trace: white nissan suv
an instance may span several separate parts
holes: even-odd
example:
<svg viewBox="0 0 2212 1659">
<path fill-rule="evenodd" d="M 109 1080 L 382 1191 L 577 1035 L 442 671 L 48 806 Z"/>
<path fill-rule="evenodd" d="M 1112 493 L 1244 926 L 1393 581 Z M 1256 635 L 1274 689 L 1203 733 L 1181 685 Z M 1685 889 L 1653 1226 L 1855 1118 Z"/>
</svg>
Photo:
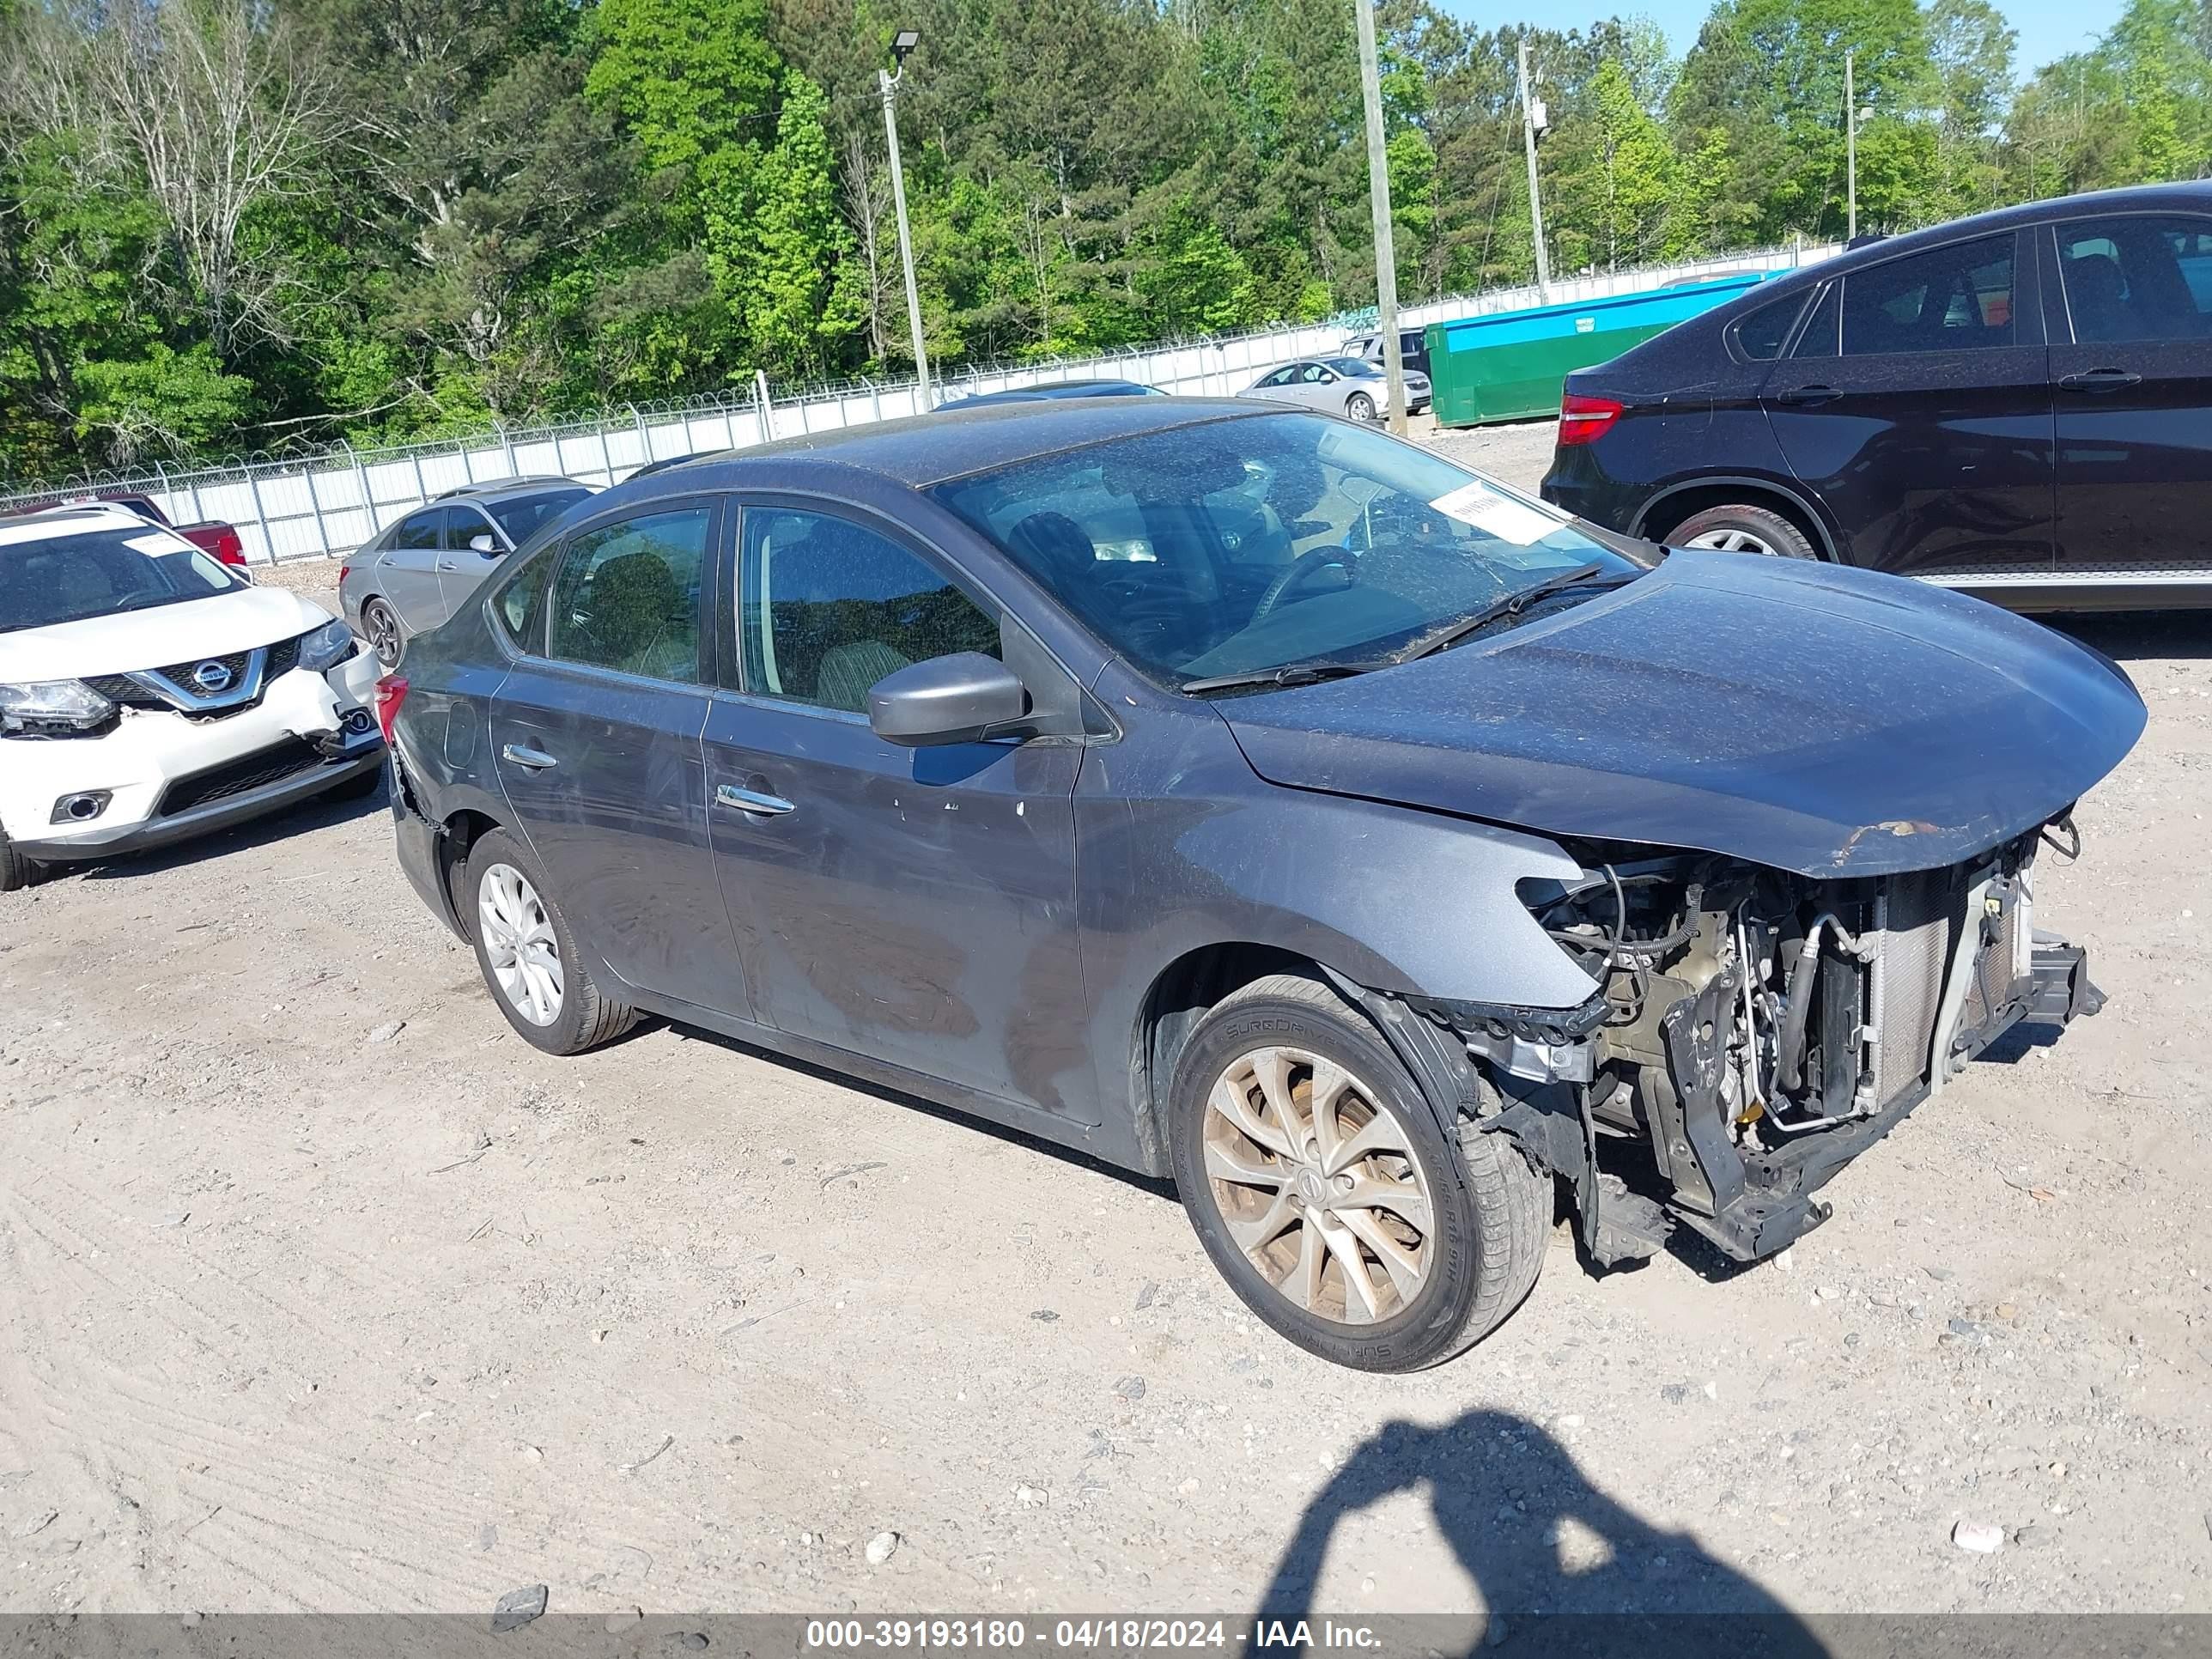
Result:
<svg viewBox="0 0 2212 1659">
<path fill-rule="evenodd" d="M 91 505 L 0 520 L 0 891 L 21 884 L 37 863 L 96 860 L 223 827 L 320 793 L 366 794 L 377 786 L 385 745 L 370 708 L 378 668 L 343 623 L 313 603 L 283 589 L 257 586 L 169 531 L 118 508 Z"/>
</svg>

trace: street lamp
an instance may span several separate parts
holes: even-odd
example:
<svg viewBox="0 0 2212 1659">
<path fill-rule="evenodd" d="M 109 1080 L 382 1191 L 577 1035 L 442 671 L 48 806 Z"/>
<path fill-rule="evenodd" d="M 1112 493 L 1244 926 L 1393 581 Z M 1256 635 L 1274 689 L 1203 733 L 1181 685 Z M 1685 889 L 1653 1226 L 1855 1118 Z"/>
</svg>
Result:
<svg viewBox="0 0 2212 1659">
<path fill-rule="evenodd" d="M 900 29 L 894 35 L 890 47 L 897 68 L 892 71 L 878 70 L 912 347 L 917 374 L 917 411 L 925 413 L 932 407 L 921 313 L 903 188 L 902 160 L 895 114 L 895 98 L 906 60 L 919 45 L 920 34 L 914 29 Z"/>
</svg>

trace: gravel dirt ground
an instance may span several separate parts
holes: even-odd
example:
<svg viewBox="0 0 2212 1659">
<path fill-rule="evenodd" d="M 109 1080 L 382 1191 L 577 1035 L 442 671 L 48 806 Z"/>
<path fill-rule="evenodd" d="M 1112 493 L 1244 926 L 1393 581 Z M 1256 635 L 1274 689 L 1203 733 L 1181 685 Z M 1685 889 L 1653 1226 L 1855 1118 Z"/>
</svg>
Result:
<svg viewBox="0 0 2212 1659">
<path fill-rule="evenodd" d="M 194 847 L 54 878 L 0 903 L 0 1610 L 489 1610 L 506 1590 L 544 1582 L 555 1612 L 653 1610 L 1432 1610 L 1782 1606 L 1793 1609 L 2212 1611 L 2212 1341 L 2204 1119 L 2212 617 L 2084 626 L 2138 681 L 2152 713 L 2142 745 L 2081 807 L 2083 860 L 2046 869 L 2042 915 L 2087 943 L 2111 1006 L 2051 1048 L 2008 1045 L 1835 1182 L 1836 1218 L 1778 1262 L 1735 1272 L 1695 1245 L 1601 1279 L 1559 1231 L 1533 1298 L 1497 1335 L 1455 1364 L 1408 1379 L 1359 1377 L 1303 1357 L 1249 1319 L 1213 1273 L 1169 1192 L 908 1102 L 665 1024 L 580 1060 L 549 1060 L 513 1037 L 481 988 L 472 957 L 425 913 L 395 868 L 383 803 L 313 808 Z M 1551 442 L 1543 425 L 1445 441 L 1505 477 L 1533 484 Z M 1992 1554 L 1954 1545 L 1959 1522 L 2002 1529 Z M 276 575 L 330 595 L 334 566 Z"/>
</svg>

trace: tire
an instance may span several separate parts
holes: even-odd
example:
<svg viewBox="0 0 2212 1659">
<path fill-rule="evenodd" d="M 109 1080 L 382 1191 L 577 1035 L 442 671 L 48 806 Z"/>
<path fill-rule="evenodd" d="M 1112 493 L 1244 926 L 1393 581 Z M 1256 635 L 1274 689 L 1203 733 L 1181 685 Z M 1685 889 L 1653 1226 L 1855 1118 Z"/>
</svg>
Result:
<svg viewBox="0 0 2212 1659">
<path fill-rule="evenodd" d="M 405 638 L 395 612 L 383 598 L 372 598 L 364 603 L 362 611 L 362 628 L 364 635 L 380 666 L 387 672 L 398 667 L 404 653 Z"/>
<path fill-rule="evenodd" d="M 519 1034 L 544 1053 L 576 1055 L 614 1039 L 636 1023 L 636 1012 L 606 995 L 592 978 L 574 935 L 534 860 L 517 839 L 501 829 L 481 835 L 471 846 L 461 890 L 473 908 L 468 921 L 480 969 L 495 1003 Z M 526 941 L 538 947 L 526 953 L 505 948 L 514 930 L 502 925 L 510 913 L 519 923 Z M 554 987 L 549 1018 L 542 995 L 547 977 Z M 539 988 L 536 997 L 527 988 L 534 980 Z M 496 901 L 487 896 L 496 886 Z"/>
<path fill-rule="evenodd" d="M 15 891 L 30 884 L 35 866 L 32 861 L 20 856 L 3 831 L 0 831 L 0 892 Z"/>
<path fill-rule="evenodd" d="M 1172 1165 L 1179 1192 L 1202 1245 L 1236 1293 L 1257 1316 L 1292 1343 L 1337 1364 L 1376 1373 L 1414 1371 L 1450 1359 L 1495 1329 L 1528 1295 L 1542 1265 L 1551 1221 L 1551 1183 L 1507 1137 L 1474 1133 L 1453 1142 L 1442 1133 L 1413 1079 L 1374 1028 L 1326 986 L 1300 975 L 1273 975 L 1223 1000 L 1201 1020 L 1177 1064 L 1170 1097 Z M 1322 1073 L 1346 1078 L 1328 1112 L 1328 1136 L 1342 1147 L 1366 1139 L 1370 1149 L 1332 1170 L 1329 1152 L 1290 1159 L 1275 1092 L 1279 1089 L 1310 1149 L 1324 1139 L 1311 1085 Z M 1356 1257 L 1374 1299 L 1356 1295 L 1346 1253 Z M 1391 1244 L 1403 1275 L 1385 1266 L 1383 1243 Z M 1426 1199 L 1426 1226 L 1406 1194 Z M 1389 1195 L 1389 1203 L 1359 1205 L 1353 1196 Z"/>
<path fill-rule="evenodd" d="M 1347 398 L 1345 407 L 1346 417 L 1358 422 L 1370 422 L 1376 418 L 1376 406 L 1372 398 L 1364 392 L 1355 392 Z"/>
<path fill-rule="evenodd" d="M 1770 508 L 1747 504 L 1733 504 L 1705 509 L 1680 522 L 1663 539 L 1668 546 L 1740 552 L 1807 560 L 1819 557 L 1811 540 L 1795 524 Z"/>
<path fill-rule="evenodd" d="M 363 770 L 325 791 L 323 798 L 328 800 L 343 802 L 366 799 L 374 794 L 383 782 L 384 773 L 381 768 Z"/>
</svg>

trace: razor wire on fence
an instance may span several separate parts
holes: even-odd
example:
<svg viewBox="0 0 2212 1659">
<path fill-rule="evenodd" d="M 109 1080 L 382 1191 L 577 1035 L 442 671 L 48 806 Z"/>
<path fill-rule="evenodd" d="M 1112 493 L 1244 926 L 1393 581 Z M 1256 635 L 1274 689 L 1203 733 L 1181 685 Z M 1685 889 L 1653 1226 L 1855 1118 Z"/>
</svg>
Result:
<svg viewBox="0 0 2212 1659">
<path fill-rule="evenodd" d="M 925 412 L 915 382 L 858 380 L 772 394 L 763 376 L 743 392 L 660 405 L 625 405 L 585 417 L 429 443 L 358 449 L 343 441 L 322 452 L 179 471 L 157 462 L 144 471 L 91 475 L 58 487 L 0 493 L 0 512 L 88 493 L 125 489 L 150 495 L 178 525 L 227 520 L 239 530 L 249 562 L 264 563 L 347 553 L 435 496 L 471 484 L 540 476 L 611 486 L 651 462 L 701 452 L 734 450 Z M 1248 388 L 1261 372 L 1289 359 L 1334 350 L 1355 328 L 1334 319 L 1322 324 L 1275 326 L 1244 334 L 1115 350 L 1089 358 L 963 368 L 940 378 L 935 405 L 981 393 L 1066 380 L 1109 378 L 1133 380 L 1174 394 L 1229 396 Z M 1724 272 L 1785 269 L 1833 252 L 1824 247 L 1778 250 L 1553 283 L 1551 303 L 1577 304 Z M 1401 307 L 1402 328 L 1517 309 L 1538 303 L 1535 289 L 1522 287 Z"/>
</svg>

